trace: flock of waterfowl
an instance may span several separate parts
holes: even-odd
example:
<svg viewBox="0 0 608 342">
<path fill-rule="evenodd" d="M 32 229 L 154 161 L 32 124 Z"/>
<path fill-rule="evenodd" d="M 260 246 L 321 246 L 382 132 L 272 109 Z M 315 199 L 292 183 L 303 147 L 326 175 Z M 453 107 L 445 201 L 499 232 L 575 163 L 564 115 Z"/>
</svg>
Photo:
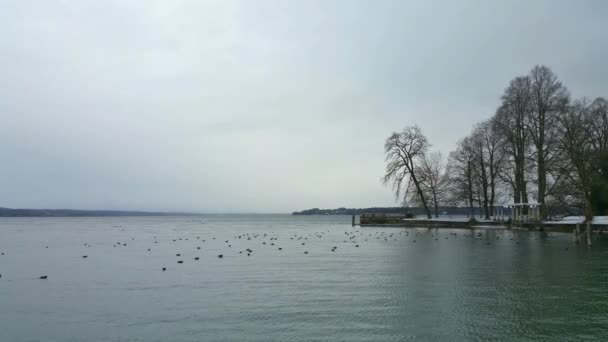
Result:
<svg viewBox="0 0 608 342">
<path fill-rule="evenodd" d="M 378 240 L 382 242 L 407 240 L 414 245 L 418 239 L 428 238 L 438 242 L 441 237 L 445 240 L 461 238 L 468 238 L 482 241 L 487 245 L 491 245 L 493 240 L 508 240 L 518 246 L 522 240 L 546 239 L 552 237 L 550 233 L 528 234 L 523 234 L 519 231 L 497 229 L 457 230 L 452 229 L 444 231 L 440 229 L 405 228 L 401 229 L 397 228 L 378 230 L 371 228 L 362 228 L 344 232 L 344 237 L 341 243 L 357 248 L 370 240 Z M 309 255 L 309 246 L 314 246 L 316 242 L 322 241 L 329 238 L 334 243 L 340 242 L 335 235 L 327 235 L 332 231 L 318 231 L 306 234 L 295 234 L 282 238 L 274 232 L 268 233 L 245 233 L 233 236 L 232 240 L 225 240 L 220 249 L 225 251 L 217 256 L 218 260 L 224 258 L 224 252 L 231 256 L 244 255 L 250 256 L 254 255 L 253 247 L 286 251 L 290 248 L 304 254 Z M 192 240 L 197 241 L 194 251 L 200 251 L 203 247 L 207 240 L 199 236 L 193 236 Z M 171 239 L 174 247 L 182 249 L 186 246 L 178 246 L 180 242 L 190 240 L 191 238 L 178 237 Z M 119 241 L 112 244 L 113 248 L 129 246 L 125 241 Z M 148 252 L 152 251 L 153 245 L 162 241 L 154 235 L 151 247 L 144 249 Z M 177 264 L 185 264 L 181 253 L 175 253 Z M 233 243 L 240 246 L 247 247 L 241 249 L 236 253 L 231 252 Z M 338 246 L 334 245 L 328 250 L 334 253 L 338 251 Z M 194 256 L 192 260 L 197 261 L 201 260 L 201 256 Z M 38 279 L 48 279 L 48 275 L 40 275 Z M 169 268 L 164 265 L 159 268 L 165 272 Z M 88 243 L 84 243 L 84 247 L 93 247 Z M 82 259 L 87 259 L 89 255 L 82 255 Z M 214 244 L 213 249 L 217 251 L 218 245 Z M 319 253 L 319 249 L 314 249 L 315 253 Z M 0 255 L 4 256 L 6 252 L 2 251 Z M 217 240 L 213 235 L 210 240 Z M 300 243 L 289 243 L 287 240 Z M 132 236 L 131 240 L 136 240 Z"/>
</svg>

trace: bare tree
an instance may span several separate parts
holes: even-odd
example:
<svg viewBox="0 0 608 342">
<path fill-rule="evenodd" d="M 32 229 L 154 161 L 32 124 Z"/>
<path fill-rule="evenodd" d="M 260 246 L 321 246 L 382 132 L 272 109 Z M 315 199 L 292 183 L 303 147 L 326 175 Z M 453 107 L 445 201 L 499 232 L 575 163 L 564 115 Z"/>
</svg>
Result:
<svg viewBox="0 0 608 342">
<path fill-rule="evenodd" d="M 408 126 L 401 133 L 393 132 L 387 139 L 384 146 L 386 163 L 387 161 L 386 170 L 383 180 L 384 185 L 391 183 L 397 200 L 405 193 L 406 196 L 412 183 L 429 220 L 431 218 L 431 214 L 427 204 L 427 200 L 417 175 L 420 165 L 429 146 L 428 140 L 422 133 L 419 127 L 415 126 Z"/>
<path fill-rule="evenodd" d="M 530 148 L 530 141 L 527 126 L 527 121 L 532 109 L 531 94 L 531 79 L 527 76 L 521 76 L 512 80 L 502 96 L 502 103 L 495 116 L 497 134 L 501 136 L 505 141 L 504 148 L 506 164 L 499 172 L 500 178 L 504 181 L 511 185 L 514 203 L 528 203 L 528 196 L 526 176 L 527 165 L 527 158 Z"/>
<path fill-rule="evenodd" d="M 569 101 L 569 95 L 566 87 L 558 80 L 556 75 L 546 66 L 535 66 L 531 71 L 529 76 L 531 81 L 530 93 L 532 108 L 528 122 L 528 130 L 535 149 L 535 165 L 537 172 L 537 180 L 538 186 L 537 195 L 537 199 L 541 206 L 541 217 L 546 217 L 545 198 L 548 192 L 547 185 L 547 174 L 553 165 L 551 163 L 555 154 L 558 137 L 557 133 L 559 116 L 564 112 Z"/>
<path fill-rule="evenodd" d="M 583 196 L 584 202 L 584 212 L 587 220 L 591 220 L 593 216 L 591 195 L 592 187 L 592 182 L 595 172 L 592 161 L 594 153 L 596 152 L 592 134 L 591 134 L 594 118 L 591 113 L 590 102 L 586 99 L 576 100 L 566 113 L 560 116 L 560 151 L 567 156 L 570 163 L 561 166 L 561 174 L 570 181 Z"/>
<path fill-rule="evenodd" d="M 589 132 L 590 138 L 590 142 L 595 150 L 599 153 L 608 151 L 608 101 L 601 97 L 595 99 L 591 104 L 589 109 L 590 113 Z"/>
<path fill-rule="evenodd" d="M 572 213 L 576 212 L 575 208 L 584 208 L 585 214 L 589 220 L 594 210 L 608 210 L 608 196 L 603 195 L 608 187 L 608 100 L 599 97 L 593 101 L 582 99 L 571 105 L 567 88 L 560 82 L 555 74 L 546 66 L 535 66 L 528 75 L 514 78 L 505 90 L 495 115 L 489 120 L 478 124 L 470 135 L 459 142 L 456 150 L 450 153 L 448 164 L 449 181 L 447 187 L 449 191 L 447 198 L 451 204 L 470 206 L 473 216 L 475 204 L 488 217 L 502 196 L 509 193 L 515 203 L 528 203 L 530 198 L 535 198 L 541 204 L 540 217 L 546 219 L 549 207 Z M 523 206 L 524 214 L 528 213 Z M 599 207 L 595 203 L 602 203 Z"/>
<path fill-rule="evenodd" d="M 497 190 L 498 174 L 504 159 L 504 140 L 500 135 L 496 119 L 492 118 L 477 125 L 470 136 L 459 146 L 467 153 L 473 157 L 473 186 L 476 199 L 486 219 L 489 219 L 494 213 L 494 208 L 497 195 Z"/>
<path fill-rule="evenodd" d="M 593 101 L 590 110 L 591 117 L 590 124 L 590 139 L 595 151 L 593 161 L 593 167 L 595 174 L 592 186 L 592 197 L 594 209 L 598 214 L 608 214 L 608 101 L 604 98 L 598 98 Z"/>
<path fill-rule="evenodd" d="M 559 116 L 559 153 L 561 157 L 559 165 L 559 176 L 561 181 L 556 191 L 552 193 L 552 198 L 559 204 L 561 209 L 568 211 L 572 207 L 578 207 L 583 208 L 587 221 L 593 218 L 593 201 L 594 179 L 601 174 L 600 160 L 602 155 L 608 151 L 608 102 L 602 98 L 597 98 L 593 102 L 584 98 L 574 102 L 565 113 Z"/>
<path fill-rule="evenodd" d="M 487 212 L 489 211 L 492 216 L 494 215 L 494 208 L 498 193 L 497 186 L 499 170 L 503 167 L 505 156 L 505 141 L 499 133 L 499 128 L 496 117 L 489 120 L 482 122 L 478 128 L 479 132 L 478 133 L 482 143 L 482 156 L 485 160 L 484 165 L 487 169 L 485 186 L 488 190 L 484 192 L 486 195 L 487 200 L 486 213 L 486 218 L 489 218 Z"/>
<path fill-rule="evenodd" d="M 506 154 L 505 147 L 506 143 L 502 136 L 499 133 L 499 127 L 496 118 L 493 118 L 487 123 L 487 127 L 484 141 L 488 152 L 488 159 L 490 183 L 490 206 L 494 208 L 499 199 L 499 195 L 500 193 L 498 184 L 500 180 L 499 177 L 499 172 L 504 166 L 506 158 Z"/>
<path fill-rule="evenodd" d="M 559 181 L 554 184 L 551 197 L 546 200 L 546 205 L 549 215 L 552 212 L 559 212 L 566 213 L 569 215 L 575 215 L 578 211 L 575 209 L 580 209 L 584 211 L 585 204 L 584 201 L 584 194 L 578 184 L 578 177 L 575 176 L 576 171 L 573 166 L 570 160 L 566 157 L 563 162 L 559 163 L 558 171 L 561 177 Z"/>
<path fill-rule="evenodd" d="M 458 205 L 463 204 L 470 208 L 470 217 L 474 217 L 474 203 L 476 196 L 475 161 L 471 139 L 468 137 L 459 141 L 457 149 L 449 154 L 448 168 L 449 182 L 448 188 L 451 196 L 451 202 Z"/>
<path fill-rule="evenodd" d="M 439 216 L 439 206 L 443 205 L 446 199 L 447 189 L 447 178 L 446 169 L 441 152 L 435 152 L 430 154 L 425 155 L 417 169 L 418 179 L 420 182 L 422 190 L 426 198 L 432 205 L 434 209 L 435 218 Z M 413 191 L 411 195 L 411 202 L 420 203 L 420 199 L 417 192 Z"/>
<path fill-rule="evenodd" d="M 472 152 L 474 156 L 474 171 L 476 175 L 477 185 L 476 189 L 480 209 L 482 208 L 486 219 L 489 219 L 490 214 L 489 209 L 489 183 L 487 161 L 484 145 L 484 129 L 482 125 L 478 125 L 473 132 L 471 136 L 471 142 Z"/>
</svg>

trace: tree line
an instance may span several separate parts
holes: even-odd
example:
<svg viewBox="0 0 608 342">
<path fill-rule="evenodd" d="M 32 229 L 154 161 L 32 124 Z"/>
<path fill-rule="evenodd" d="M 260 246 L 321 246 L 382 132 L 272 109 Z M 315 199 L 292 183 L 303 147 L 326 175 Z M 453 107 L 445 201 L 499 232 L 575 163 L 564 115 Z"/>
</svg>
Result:
<svg viewBox="0 0 608 342">
<path fill-rule="evenodd" d="M 392 133 L 385 141 L 386 170 L 382 182 L 391 186 L 397 199 L 405 205 L 417 205 L 424 208 L 427 217 L 438 216 L 438 208 L 442 206 L 454 206 L 469 207 L 471 217 L 477 207 L 488 220 L 496 206 L 512 203 L 538 203 L 543 220 L 556 213 L 574 214 L 581 211 L 589 221 L 595 215 L 608 214 L 608 101 L 601 97 L 572 99 L 567 88 L 548 66 L 534 66 L 528 74 L 513 78 L 504 91 L 493 116 L 475 125 L 469 135 L 458 141 L 456 149 L 445 158 L 439 151 L 430 152 L 430 143 L 418 126 L 408 126 L 401 131 Z"/>
</svg>

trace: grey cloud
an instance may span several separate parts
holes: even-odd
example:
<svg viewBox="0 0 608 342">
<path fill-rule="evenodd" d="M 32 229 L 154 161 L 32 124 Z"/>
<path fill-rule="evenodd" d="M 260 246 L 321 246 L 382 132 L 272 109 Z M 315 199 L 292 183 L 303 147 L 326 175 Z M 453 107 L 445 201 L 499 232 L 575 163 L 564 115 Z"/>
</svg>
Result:
<svg viewBox="0 0 608 342">
<path fill-rule="evenodd" d="M 550 65 L 575 96 L 608 96 L 606 26 L 608 7 L 603 1 L 516 1 L 512 2 L 374 1 L 6 1 L 0 14 L 0 179 L 0 206 L 281 212 L 310 207 L 393 205 L 393 195 L 378 182 L 383 170 L 382 143 L 391 131 L 417 122 L 435 147 L 447 153 L 475 122 L 491 116 L 508 81 L 539 63 Z"/>
</svg>

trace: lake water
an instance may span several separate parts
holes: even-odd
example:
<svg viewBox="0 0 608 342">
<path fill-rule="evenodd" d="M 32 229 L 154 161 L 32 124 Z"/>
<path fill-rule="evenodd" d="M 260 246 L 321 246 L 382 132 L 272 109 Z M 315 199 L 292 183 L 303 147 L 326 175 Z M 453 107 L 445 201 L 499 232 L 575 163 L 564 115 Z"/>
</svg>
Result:
<svg viewBox="0 0 608 342">
<path fill-rule="evenodd" d="M 570 235 L 488 230 L 372 228 L 350 227 L 350 217 L 301 217 L 285 215 L 210 215 L 189 217 L 0 218 L 0 286 L 0 341 L 455 341 L 608 341 L 608 238 L 597 237 L 591 250 L 573 245 Z"/>
</svg>

